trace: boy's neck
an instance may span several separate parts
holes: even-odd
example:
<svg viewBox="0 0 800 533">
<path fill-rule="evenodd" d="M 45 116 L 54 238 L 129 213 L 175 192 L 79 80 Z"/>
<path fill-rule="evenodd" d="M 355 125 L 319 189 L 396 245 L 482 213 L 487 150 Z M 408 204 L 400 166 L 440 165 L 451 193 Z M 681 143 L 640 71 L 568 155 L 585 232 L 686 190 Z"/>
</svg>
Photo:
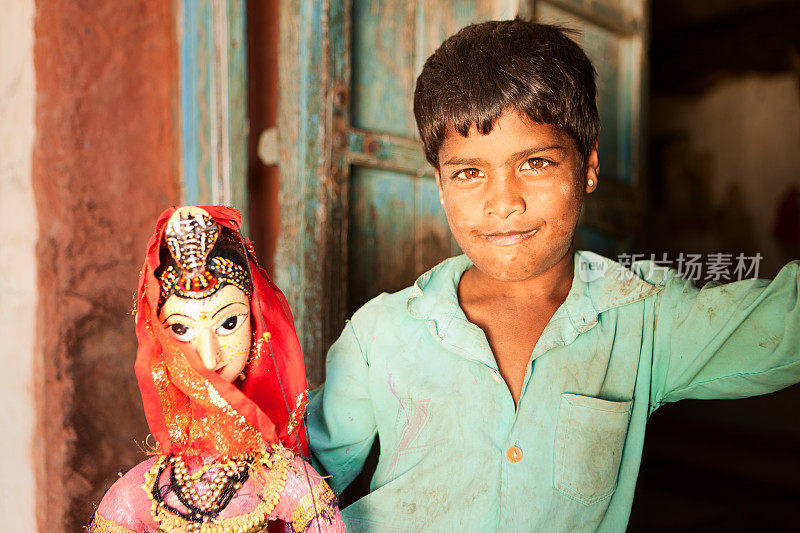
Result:
<svg viewBox="0 0 800 533">
<path fill-rule="evenodd" d="M 500 298 L 521 303 L 528 301 L 556 301 L 562 304 L 572 286 L 574 271 L 573 251 L 570 249 L 561 260 L 546 270 L 530 278 L 519 281 L 505 281 L 492 278 L 481 271 L 474 265 L 465 272 L 460 281 L 458 288 L 458 297 L 460 302 Z"/>
</svg>

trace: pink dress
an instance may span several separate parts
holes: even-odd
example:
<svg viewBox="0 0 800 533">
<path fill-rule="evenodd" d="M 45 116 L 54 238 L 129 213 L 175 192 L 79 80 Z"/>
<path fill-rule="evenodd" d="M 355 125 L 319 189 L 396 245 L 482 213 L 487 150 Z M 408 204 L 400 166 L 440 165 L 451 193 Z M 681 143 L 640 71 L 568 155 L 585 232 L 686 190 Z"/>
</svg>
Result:
<svg viewBox="0 0 800 533">
<path fill-rule="evenodd" d="M 199 525 L 159 507 L 151 493 L 159 473 L 168 458 L 162 455 L 152 457 L 140 463 L 115 482 L 103 498 L 88 528 L 88 533 L 155 532 L 183 532 L 198 531 L 202 533 L 227 532 L 255 533 L 267 531 L 268 522 L 279 520 L 285 523 L 284 531 L 294 533 L 309 531 L 344 532 L 345 526 L 340 517 L 335 496 L 321 476 L 306 462 L 283 448 L 275 453 L 267 453 L 261 468 L 251 467 L 251 474 L 213 523 Z M 164 499 L 165 503 L 184 512 L 188 511 L 173 492 L 169 492 Z M 159 488 L 169 484 L 168 464 L 158 480 Z M 198 461 L 188 465 L 190 472 L 195 472 L 204 466 Z M 209 487 L 201 481 L 196 487 L 200 495 Z M 205 467 L 212 478 L 218 466 Z"/>
</svg>

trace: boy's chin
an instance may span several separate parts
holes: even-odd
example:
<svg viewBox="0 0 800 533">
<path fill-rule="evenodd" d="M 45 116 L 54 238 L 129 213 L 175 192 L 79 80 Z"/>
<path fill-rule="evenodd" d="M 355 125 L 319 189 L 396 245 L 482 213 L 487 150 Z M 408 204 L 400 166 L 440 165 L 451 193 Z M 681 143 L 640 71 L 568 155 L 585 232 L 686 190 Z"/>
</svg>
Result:
<svg viewBox="0 0 800 533">
<path fill-rule="evenodd" d="M 570 251 L 569 247 L 566 251 L 553 254 L 530 254 L 501 257 L 472 257 L 467 253 L 477 269 L 485 276 L 501 282 L 520 282 L 534 278 L 546 272 L 562 261 Z"/>
</svg>

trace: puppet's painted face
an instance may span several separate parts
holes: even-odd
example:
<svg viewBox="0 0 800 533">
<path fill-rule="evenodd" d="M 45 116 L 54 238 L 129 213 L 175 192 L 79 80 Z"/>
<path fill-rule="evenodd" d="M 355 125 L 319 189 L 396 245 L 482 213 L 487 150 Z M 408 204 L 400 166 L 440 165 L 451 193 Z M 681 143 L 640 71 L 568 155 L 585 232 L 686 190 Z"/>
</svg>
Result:
<svg viewBox="0 0 800 533">
<path fill-rule="evenodd" d="M 246 366 L 251 348 L 250 306 L 248 298 L 242 290 L 232 285 L 227 285 L 208 297 L 200 299 L 188 299 L 173 295 L 169 296 L 162 306 L 159 317 L 164 326 L 176 340 L 189 344 L 196 349 L 205 367 L 216 372 L 228 382 L 233 382 Z"/>
</svg>

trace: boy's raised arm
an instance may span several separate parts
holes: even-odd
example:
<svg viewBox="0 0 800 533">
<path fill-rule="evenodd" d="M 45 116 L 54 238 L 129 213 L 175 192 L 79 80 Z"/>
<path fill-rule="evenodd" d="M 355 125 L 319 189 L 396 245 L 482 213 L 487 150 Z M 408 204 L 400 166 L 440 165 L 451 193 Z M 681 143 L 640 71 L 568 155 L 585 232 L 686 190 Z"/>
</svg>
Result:
<svg viewBox="0 0 800 533">
<path fill-rule="evenodd" d="M 370 398 L 368 362 L 359 342 L 353 324 L 348 322 L 340 337 L 332 346 L 327 355 L 325 384 L 311 393 L 308 408 L 308 427 L 309 441 L 313 454 L 325 472 L 333 476 L 328 482 L 337 495 L 359 474 L 370 451 L 377 432 L 377 428 Z"/>
<path fill-rule="evenodd" d="M 660 294 L 656 315 L 651 395 L 651 405 L 653 409 L 664 403 L 687 399 L 739 398 L 772 392 L 800 381 L 800 261 L 785 266 L 773 281 L 749 280 L 699 289 L 692 282 L 676 277 L 669 279 Z"/>
</svg>

